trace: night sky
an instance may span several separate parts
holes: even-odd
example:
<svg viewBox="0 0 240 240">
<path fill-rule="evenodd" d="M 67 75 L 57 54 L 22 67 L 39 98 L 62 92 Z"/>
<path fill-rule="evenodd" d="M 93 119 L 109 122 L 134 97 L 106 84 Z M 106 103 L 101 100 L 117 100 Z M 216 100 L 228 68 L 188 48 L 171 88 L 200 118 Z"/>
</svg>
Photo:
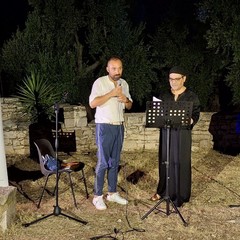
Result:
<svg viewBox="0 0 240 240">
<path fill-rule="evenodd" d="M 27 16 L 28 6 L 28 1 L 26 0 L 8 0 L 6 1 L 1 1 L 0 4 L 0 43 L 2 47 L 2 45 L 4 40 L 9 39 L 14 32 L 16 32 L 16 31 L 19 26 L 21 30 L 24 26 L 25 21 Z"/>
<path fill-rule="evenodd" d="M 2 46 L 3 42 L 11 37 L 12 34 L 16 32 L 17 28 L 23 29 L 27 17 L 29 5 L 28 7 L 28 0 L 8 0 L 6 1 L 1 1 L 0 4 L 0 46 Z M 130 14 L 132 19 L 133 23 L 137 24 L 141 21 L 145 21 L 148 32 L 153 32 L 158 24 L 161 20 L 161 16 L 163 16 L 166 8 L 171 0 L 136 0 L 130 2 L 133 2 Z"/>
<path fill-rule="evenodd" d="M 146 27 L 149 32 L 153 32 L 156 28 L 158 24 L 163 18 L 171 0 L 135 0 L 135 4 L 132 5 L 132 14 L 133 22 L 134 22 L 138 23 L 142 21 L 146 22 Z"/>
</svg>

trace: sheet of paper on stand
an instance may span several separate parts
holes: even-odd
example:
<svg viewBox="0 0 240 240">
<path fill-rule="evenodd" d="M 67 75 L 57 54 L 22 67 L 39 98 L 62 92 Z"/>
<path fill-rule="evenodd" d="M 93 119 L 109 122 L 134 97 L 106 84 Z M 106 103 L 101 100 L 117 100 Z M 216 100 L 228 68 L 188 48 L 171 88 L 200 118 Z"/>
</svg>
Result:
<svg viewBox="0 0 240 240">
<path fill-rule="evenodd" d="M 162 100 L 157 98 L 153 96 L 153 97 L 152 101 L 156 101 L 159 102 L 160 101 L 161 103 Z"/>
</svg>

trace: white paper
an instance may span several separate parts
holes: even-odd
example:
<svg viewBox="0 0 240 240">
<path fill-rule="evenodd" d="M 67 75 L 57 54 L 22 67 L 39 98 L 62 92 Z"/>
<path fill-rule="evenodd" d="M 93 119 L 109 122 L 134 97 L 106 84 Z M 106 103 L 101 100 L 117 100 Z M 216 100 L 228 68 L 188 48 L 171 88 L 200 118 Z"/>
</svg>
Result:
<svg viewBox="0 0 240 240">
<path fill-rule="evenodd" d="M 152 100 L 155 101 L 159 102 L 160 101 L 161 102 L 163 100 L 156 98 L 154 95 Z"/>
</svg>

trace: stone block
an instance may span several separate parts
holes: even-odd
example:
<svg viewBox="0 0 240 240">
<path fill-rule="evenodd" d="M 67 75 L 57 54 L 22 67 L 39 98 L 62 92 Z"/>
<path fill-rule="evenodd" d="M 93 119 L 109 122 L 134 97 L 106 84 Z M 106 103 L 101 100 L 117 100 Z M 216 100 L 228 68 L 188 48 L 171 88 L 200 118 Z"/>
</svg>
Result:
<svg viewBox="0 0 240 240">
<path fill-rule="evenodd" d="M 13 222 L 15 218 L 16 212 L 16 188 L 11 186 L 7 187 L 0 187 L 0 228 L 3 233 Z"/>
</svg>

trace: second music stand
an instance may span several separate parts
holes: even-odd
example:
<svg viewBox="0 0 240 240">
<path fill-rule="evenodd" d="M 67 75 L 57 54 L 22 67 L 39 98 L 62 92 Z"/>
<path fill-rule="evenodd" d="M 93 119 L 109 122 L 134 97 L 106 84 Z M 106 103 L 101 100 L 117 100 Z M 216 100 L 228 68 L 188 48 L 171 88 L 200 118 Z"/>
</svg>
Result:
<svg viewBox="0 0 240 240">
<path fill-rule="evenodd" d="M 182 127 L 187 128 L 185 127 L 190 127 L 191 121 L 191 116 L 193 104 L 192 102 L 182 101 L 177 102 L 169 101 L 161 102 L 163 101 L 154 101 L 152 102 L 147 102 L 146 115 L 146 127 L 155 128 L 162 128 L 166 129 L 167 134 L 166 135 L 166 159 L 165 163 L 166 167 L 166 192 L 164 197 L 159 200 L 155 206 L 148 211 L 141 219 L 145 219 L 148 215 L 156 209 L 162 202 L 166 201 L 166 215 L 170 215 L 170 204 L 179 216 L 183 222 L 185 227 L 187 224 L 177 207 L 171 199 L 169 195 L 169 170 L 170 160 L 169 156 L 170 150 L 170 129 L 174 127 Z"/>
</svg>

